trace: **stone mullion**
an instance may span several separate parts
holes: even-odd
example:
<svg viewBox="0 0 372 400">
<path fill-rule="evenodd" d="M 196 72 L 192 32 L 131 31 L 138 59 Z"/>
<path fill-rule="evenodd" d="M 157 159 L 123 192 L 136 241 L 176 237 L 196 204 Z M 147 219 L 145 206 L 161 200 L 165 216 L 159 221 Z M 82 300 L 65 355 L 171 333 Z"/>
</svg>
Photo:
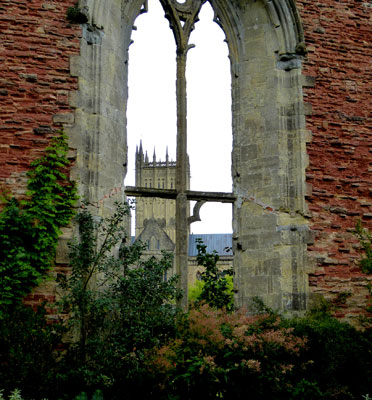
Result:
<svg viewBox="0 0 372 400">
<path fill-rule="evenodd" d="M 198 14 L 202 5 L 205 0 L 195 0 L 182 4 L 172 0 L 160 0 L 165 12 L 165 16 L 169 20 L 170 26 L 174 34 L 177 48 L 177 79 L 176 84 L 177 106 L 177 155 L 176 178 L 176 190 L 177 194 L 176 203 L 176 254 L 175 259 L 176 271 L 179 276 L 179 286 L 182 290 L 184 294 L 179 304 L 183 309 L 187 309 L 187 302 L 188 250 L 188 214 L 187 209 L 188 205 L 187 194 L 186 195 L 187 187 L 188 161 L 187 156 L 187 117 L 186 84 L 186 66 L 187 52 L 190 47 L 188 43 L 190 35 L 194 25 L 198 18 Z"/>
<path fill-rule="evenodd" d="M 188 236 L 187 211 L 188 203 L 186 194 L 187 186 L 187 117 L 186 82 L 186 61 L 187 55 L 186 50 L 178 49 L 177 54 L 177 81 L 176 85 L 177 103 L 177 156 L 176 179 L 176 189 L 177 193 L 176 204 L 176 253 L 175 258 L 176 272 L 179 277 L 179 286 L 184 294 L 179 304 L 183 309 L 187 309 L 187 300 L 188 284 L 187 280 L 188 272 L 188 259 L 187 255 L 188 251 Z"/>
</svg>

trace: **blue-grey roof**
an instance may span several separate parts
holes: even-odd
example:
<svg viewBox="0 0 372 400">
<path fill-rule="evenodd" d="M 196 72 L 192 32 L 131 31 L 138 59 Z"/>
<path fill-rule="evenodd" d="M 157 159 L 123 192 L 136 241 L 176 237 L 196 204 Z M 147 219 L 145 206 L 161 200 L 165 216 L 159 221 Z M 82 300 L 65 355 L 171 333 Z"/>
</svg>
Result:
<svg viewBox="0 0 372 400">
<path fill-rule="evenodd" d="M 193 234 L 189 235 L 189 256 L 197 256 L 197 250 L 196 246 L 197 244 L 196 239 L 200 238 L 207 247 L 207 252 L 211 253 L 214 249 L 220 256 L 227 255 L 232 255 L 231 246 L 232 248 L 232 234 L 231 233 L 227 234 Z M 226 250 L 230 249 L 230 251 Z"/>
<path fill-rule="evenodd" d="M 196 245 L 197 245 L 196 239 L 198 238 L 202 239 L 203 243 L 207 246 L 207 252 L 211 253 L 214 249 L 220 256 L 228 255 L 232 256 L 232 251 L 227 251 L 227 249 L 231 249 L 232 245 L 232 233 L 226 234 L 189 234 L 189 256 L 197 256 L 197 249 Z M 131 242 L 133 243 L 135 239 L 135 236 L 131 236 Z"/>
</svg>

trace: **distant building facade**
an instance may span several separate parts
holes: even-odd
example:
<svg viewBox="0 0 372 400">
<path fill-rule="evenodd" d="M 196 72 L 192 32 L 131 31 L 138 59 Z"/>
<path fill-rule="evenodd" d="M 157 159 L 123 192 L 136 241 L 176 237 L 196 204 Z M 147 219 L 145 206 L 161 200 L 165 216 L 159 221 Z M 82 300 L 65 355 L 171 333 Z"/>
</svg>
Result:
<svg viewBox="0 0 372 400">
<path fill-rule="evenodd" d="M 174 244 L 176 236 L 175 219 L 176 207 L 175 200 L 167 199 L 138 197 L 136 200 L 136 209 L 135 236 L 141 238 L 142 241 L 146 242 L 151 239 L 147 233 L 149 223 L 154 230 L 155 224 L 162 229 Z M 136 149 L 135 164 L 135 183 L 136 187 L 148 188 L 171 189 L 175 189 L 176 171 L 176 162 L 169 159 L 168 151 L 166 152 L 166 161 L 156 160 L 155 148 L 151 162 L 149 159 L 148 154 L 143 152 L 142 144 Z M 158 241 L 161 238 L 157 238 L 153 244 L 149 246 L 149 249 L 158 249 Z M 188 188 L 190 180 L 190 174 L 188 174 Z M 173 250 L 169 248 L 165 248 L 167 250 Z M 159 247 L 165 249 L 162 245 Z"/>
<path fill-rule="evenodd" d="M 175 205 L 175 200 L 158 198 L 139 197 L 136 199 L 135 218 L 135 236 L 134 240 L 141 240 L 147 247 L 144 255 L 159 257 L 163 250 L 171 252 L 175 251 L 176 232 L 175 219 L 176 210 Z M 147 153 L 143 151 L 142 142 L 136 150 L 135 161 L 135 181 L 136 187 L 141 188 L 175 189 L 176 171 L 176 162 L 169 159 L 168 151 L 166 151 L 166 161 L 157 160 L 155 149 L 151 161 Z M 189 269 L 188 278 L 189 284 L 193 284 L 195 280 L 199 278 L 203 268 L 197 264 L 196 258 L 197 254 L 196 239 L 201 238 L 203 242 L 207 247 L 207 252 L 217 251 L 220 257 L 219 265 L 221 269 L 226 269 L 232 267 L 233 256 L 232 255 L 232 234 L 203 234 L 197 235 L 191 234 L 189 237 Z M 190 171 L 188 175 L 187 187 L 190 188 Z"/>
</svg>

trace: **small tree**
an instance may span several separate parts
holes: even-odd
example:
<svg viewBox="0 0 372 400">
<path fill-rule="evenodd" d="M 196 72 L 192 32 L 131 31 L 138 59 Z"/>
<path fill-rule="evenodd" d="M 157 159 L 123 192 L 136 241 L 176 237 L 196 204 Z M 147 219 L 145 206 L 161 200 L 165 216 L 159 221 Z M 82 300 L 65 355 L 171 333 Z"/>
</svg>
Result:
<svg viewBox="0 0 372 400">
<path fill-rule="evenodd" d="M 66 358 L 66 382 L 76 381 L 76 387 L 71 395 L 83 390 L 93 393 L 96 389 L 102 389 L 105 395 L 113 399 L 118 394 L 126 391 L 140 379 L 142 367 L 147 349 L 160 345 L 175 335 L 175 320 L 177 310 L 174 304 L 180 294 L 176 287 L 177 277 L 173 277 L 166 282 L 163 278 L 165 273 L 172 265 L 172 256 L 164 253 L 160 260 L 152 258 L 143 261 L 141 257 L 144 246 L 140 242 L 127 246 L 123 223 L 129 211 L 128 205 L 118 203 L 115 213 L 108 219 L 96 219 L 84 208 L 77 216 L 79 227 L 79 237 L 70 246 L 71 274 L 60 277 L 60 285 L 66 291 L 61 305 L 70 314 L 67 324 L 78 340 L 69 346 Z"/>
<path fill-rule="evenodd" d="M 207 247 L 203 242 L 199 237 L 197 240 L 197 263 L 206 269 L 201 274 L 201 279 L 203 283 L 200 294 L 197 297 L 197 303 L 205 302 L 206 303 L 213 308 L 221 309 L 225 307 L 228 311 L 232 311 L 234 307 L 233 302 L 233 293 L 230 276 L 231 278 L 233 274 L 232 269 L 224 270 L 223 273 L 218 269 L 217 264 L 219 260 L 219 256 L 216 251 L 209 253 L 207 251 Z"/>
</svg>

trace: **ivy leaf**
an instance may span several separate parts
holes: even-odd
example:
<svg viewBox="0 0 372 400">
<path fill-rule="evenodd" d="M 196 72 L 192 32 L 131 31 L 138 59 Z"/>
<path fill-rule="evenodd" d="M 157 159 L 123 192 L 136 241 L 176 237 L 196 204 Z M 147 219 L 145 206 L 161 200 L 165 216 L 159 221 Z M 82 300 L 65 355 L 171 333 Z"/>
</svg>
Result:
<svg viewBox="0 0 372 400">
<path fill-rule="evenodd" d="M 73 206 L 77 198 L 76 184 L 68 179 L 64 170 L 70 165 L 67 156 L 68 146 L 66 136 L 62 133 L 51 140 L 50 146 L 45 149 L 45 154 L 40 158 L 31 162 L 27 186 L 26 199 L 20 202 L 14 198 L 6 198 L 4 206 L 0 213 L 0 282 L 7 282 L 0 292 L 0 318 L 4 307 L 18 302 L 26 295 L 41 281 L 45 274 L 53 265 L 57 243 L 61 227 L 69 223 L 74 214 Z"/>
</svg>

